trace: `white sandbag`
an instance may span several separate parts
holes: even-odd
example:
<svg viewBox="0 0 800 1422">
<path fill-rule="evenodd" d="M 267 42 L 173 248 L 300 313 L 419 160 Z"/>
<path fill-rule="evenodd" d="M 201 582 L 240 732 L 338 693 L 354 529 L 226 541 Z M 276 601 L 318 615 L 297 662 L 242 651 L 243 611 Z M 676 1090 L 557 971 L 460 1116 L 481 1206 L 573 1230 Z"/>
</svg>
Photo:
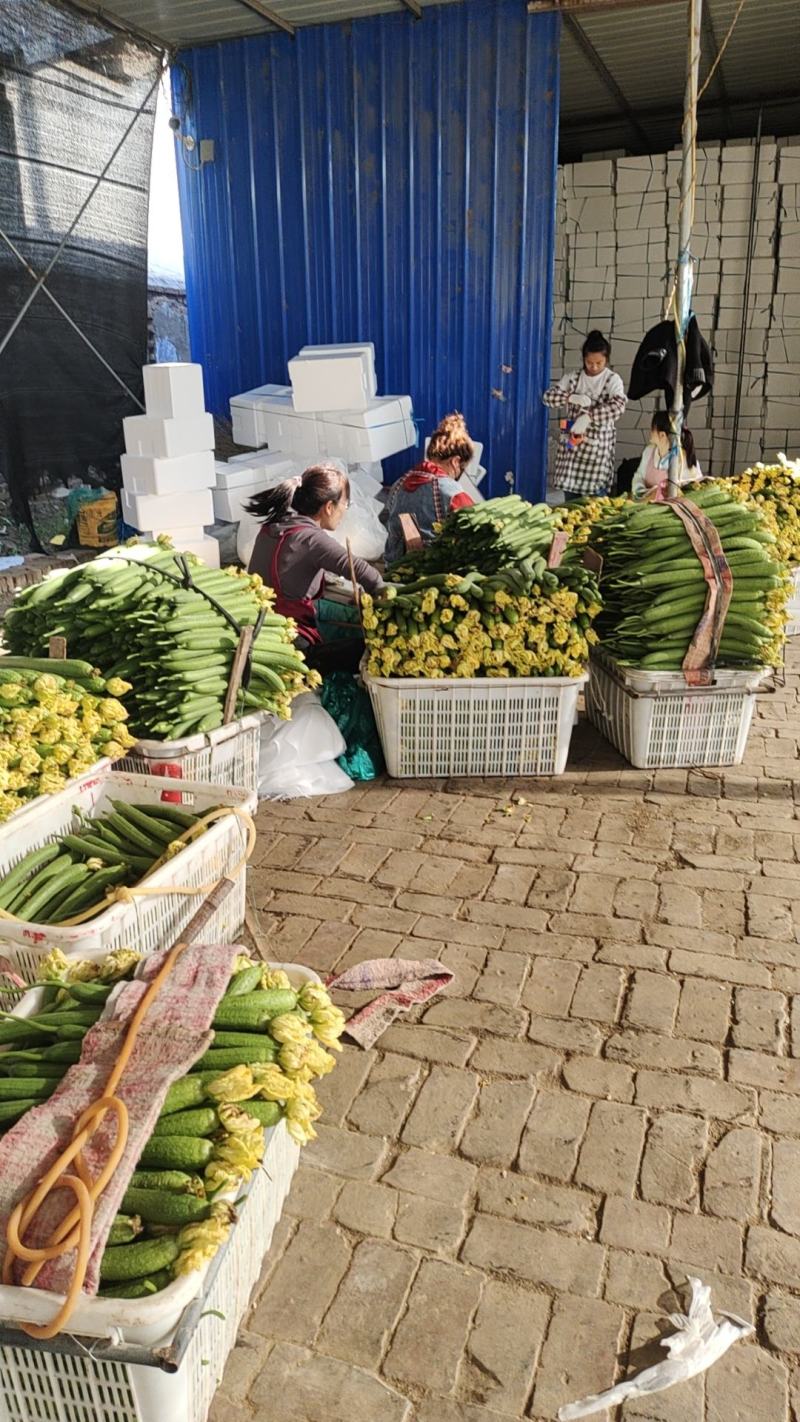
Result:
<svg viewBox="0 0 800 1422">
<path fill-rule="evenodd" d="M 292 719 L 287 722 L 266 721 L 262 728 L 259 763 L 259 798 L 276 798 L 285 799 L 339 793 L 352 787 L 353 781 L 336 765 L 336 760 L 346 749 L 345 741 L 332 717 L 323 709 L 317 694 L 308 692 L 295 699 L 292 705 Z"/>
</svg>

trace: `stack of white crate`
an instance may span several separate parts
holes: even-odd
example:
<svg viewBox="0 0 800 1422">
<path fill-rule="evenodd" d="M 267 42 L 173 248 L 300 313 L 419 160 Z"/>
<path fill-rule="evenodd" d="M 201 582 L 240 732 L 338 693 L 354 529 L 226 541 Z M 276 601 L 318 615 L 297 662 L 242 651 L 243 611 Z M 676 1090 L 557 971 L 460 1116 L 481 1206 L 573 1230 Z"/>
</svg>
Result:
<svg viewBox="0 0 800 1422">
<path fill-rule="evenodd" d="M 230 403 L 234 439 L 240 444 L 256 448 L 267 445 L 271 451 L 280 451 L 303 467 L 325 458 L 339 459 L 347 465 L 374 464 L 417 443 L 410 396 L 378 396 L 372 344 L 328 346 L 306 346 L 289 363 L 290 386 L 267 385 L 233 396 Z"/>
<path fill-rule="evenodd" d="M 121 459 L 123 486 L 121 498 L 123 520 L 146 538 L 167 534 L 177 550 L 196 554 L 211 566 L 219 566 L 219 543 L 204 530 L 215 522 L 211 489 L 215 482 L 213 417 L 205 411 L 201 365 L 188 363 L 163 363 L 143 367 L 146 414 L 123 419 L 126 452 Z"/>
<path fill-rule="evenodd" d="M 800 205 L 800 144 L 795 140 L 762 140 L 758 174 L 754 175 L 754 149 L 750 142 L 708 143 L 698 151 L 696 199 L 692 249 L 697 262 L 693 306 L 700 328 L 713 350 L 716 369 L 713 395 L 693 405 L 689 419 L 702 468 L 718 475 L 731 472 L 732 434 L 743 318 L 745 327 L 739 430 L 735 458 L 736 468 L 800 448 Z M 612 339 L 614 365 L 627 385 L 635 352 L 646 331 L 660 320 L 671 290 L 678 228 L 681 157 L 677 150 L 668 154 L 595 159 L 559 170 L 552 365 L 554 377 L 580 366 L 580 346 L 590 328 L 598 327 Z M 617 460 L 641 455 L 658 396 L 630 404 L 618 427 Z M 747 313 L 742 312 L 753 179 L 757 178 L 756 213 Z M 554 456 L 557 426 L 553 421 L 551 451 Z"/>
</svg>

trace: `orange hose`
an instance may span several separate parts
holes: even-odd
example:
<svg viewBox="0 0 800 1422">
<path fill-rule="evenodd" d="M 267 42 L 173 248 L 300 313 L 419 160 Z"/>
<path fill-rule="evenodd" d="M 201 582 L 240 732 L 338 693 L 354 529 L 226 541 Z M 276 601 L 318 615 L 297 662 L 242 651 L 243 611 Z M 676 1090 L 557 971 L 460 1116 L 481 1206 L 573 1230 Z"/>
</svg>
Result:
<svg viewBox="0 0 800 1422">
<path fill-rule="evenodd" d="M 120 1054 L 106 1081 L 102 1096 L 84 1111 L 75 1126 L 72 1140 L 29 1195 L 17 1205 L 9 1219 L 6 1231 L 7 1245 L 2 1274 L 3 1283 L 12 1283 L 15 1261 L 26 1261 L 28 1265 L 22 1276 L 22 1285 L 31 1285 L 46 1262 L 77 1247 L 75 1269 L 65 1301 L 53 1319 L 45 1324 L 21 1324 L 22 1329 L 30 1336 L 41 1339 L 52 1338 L 63 1329 L 78 1304 L 88 1265 L 95 1202 L 113 1174 L 124 1152 L 128 1137 L 128 1114 L 126 1106 L 114 1093 L 134 1047 L 143 1018 L 166 980 L 173 966 L 188 944 L 179 942 L 172 948 L 159 972 L 149 985 L 131 1019 Z M 54 1232 L 45 1246 L 36 1249 L 25 1245 L 22 1236 L 47 1197 L 61 1188 L 71 1188 L 76 1198 L 76 1204 Z M 118 1116 L 116 1140 L 103 1169 L 93 1182 L 81 1153 L 110 1109 Z M 75 1165 L 76 1175 L 64 1174 L 65 1167 Z"/>
</svg>

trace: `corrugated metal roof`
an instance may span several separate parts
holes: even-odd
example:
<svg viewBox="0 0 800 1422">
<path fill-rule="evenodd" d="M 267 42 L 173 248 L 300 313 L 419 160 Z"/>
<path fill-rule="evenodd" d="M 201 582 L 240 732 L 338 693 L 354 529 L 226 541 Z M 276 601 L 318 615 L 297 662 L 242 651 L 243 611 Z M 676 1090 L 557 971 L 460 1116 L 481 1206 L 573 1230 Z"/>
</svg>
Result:
<svg viewBox="0 0 800 1422">
<path fill-rule="evenodd" d="M 638 134 L 620 103 L 576 40 L 573 22 L 565 21 L 561 50 L 561 155 L 568 160 L 587 152 L 620 147 L 643 151 L 642 130 L 650 151 L 664 150 L 679 141 L 686 46 L 686 0 L 667 0 L 661 5 L 579 14 L 581 31 L 640 123 Z M 759 104 L 764 101 L 764 130 L 777 135 L 800 131 L 800 94 L 792 76 L 800 59 L 798 0 L 746 0 L 721 64 L 701 105 L 700 132 L 703 138 L 745 136 L 753 133 Z M 241 0 L 106 0 L 97 3 L 127 24 L 173 45 L 192 46 L 245 35 L 274 33 L 274 28 Z M 276 14 L 297 27 L 403 12 L 403 0 L 263 0 Z M 703 36 L 704 73 L 708 67 L 713 47 L 722 44 L 739 0 L 704 0 L 706 19 Z M 481 7 L 485 0 L 418 0 L 424 9 L 437 4 L 461 3 Z M 95 0 L 72 0 L 90 7 Z"/>
</svg>

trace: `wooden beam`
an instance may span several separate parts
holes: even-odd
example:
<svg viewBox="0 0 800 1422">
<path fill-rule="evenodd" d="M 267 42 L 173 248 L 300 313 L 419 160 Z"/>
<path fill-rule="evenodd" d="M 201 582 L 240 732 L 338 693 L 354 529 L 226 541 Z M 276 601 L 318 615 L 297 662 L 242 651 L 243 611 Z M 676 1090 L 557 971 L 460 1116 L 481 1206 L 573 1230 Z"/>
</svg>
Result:
<svg viewBox="0 0 800 1422">
<path fill-rule="evenodd" d="M 642 9 L 672 3 L 678 3 L 678 0 L 528 0 L 527 8 L 529 13 L 534 14 L 540 13 L 583 14 L 634 9 Z"/>
<path fill-rule="evenodd" d="M 419 0 L 400 0 L 400 3 L 411 13 L 415 20 L 422 20 L 422 9 Z"/>
<path fill-rule="evenodd" d="M 621 114 L 625 119 L 638 144 L 647 152 L 650 142 L 649 137 L 637 118 L 620 87 L 600 56 L 583 28 L 573 15 L 566 13 L 563 18 L 564 26 L 600 79 L 607 91 L 614 99 Z"/>
<path fill-rule="evenodd" d="M 286 33 L 293 39 L 296 35 L 296 28 L 292 23 L 281 16 L 271 7 L 259 0 L 237 0 L 241 5 L 257 14 L 274 26 Z"/>
</svg>

